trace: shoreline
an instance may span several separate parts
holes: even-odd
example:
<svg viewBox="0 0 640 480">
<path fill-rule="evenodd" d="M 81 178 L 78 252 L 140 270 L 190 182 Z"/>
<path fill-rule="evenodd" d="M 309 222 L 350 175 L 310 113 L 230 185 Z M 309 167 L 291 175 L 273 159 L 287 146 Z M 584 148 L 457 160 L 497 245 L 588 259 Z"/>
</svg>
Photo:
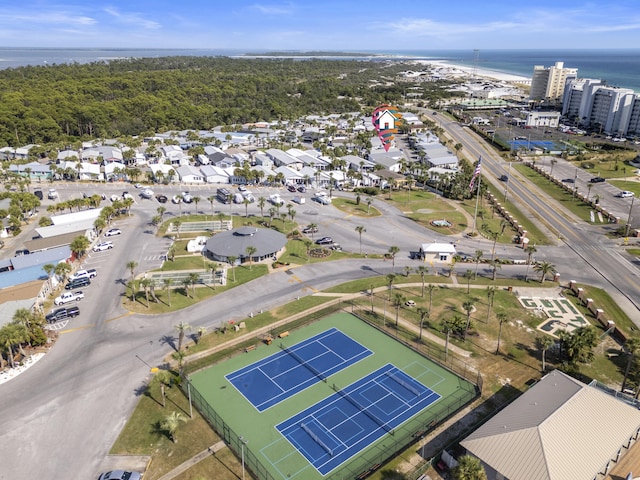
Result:
<svg viewBox="0 0 640 480">
<path fill-rule="evenodd" d="M 427 65 L 433 68 L 447 69 L 448 71 L 443 73 L 455 76 L 469 76 L 474 75 L 478 77 L 513 83 L 517 83 L 530 84 L 533 78 L 499 71 L 465 66 L 457 64 L 444 60 L 429 60 L 421 59 L 419 60 L 414 60 L 413 63 Z"/>
</svg>

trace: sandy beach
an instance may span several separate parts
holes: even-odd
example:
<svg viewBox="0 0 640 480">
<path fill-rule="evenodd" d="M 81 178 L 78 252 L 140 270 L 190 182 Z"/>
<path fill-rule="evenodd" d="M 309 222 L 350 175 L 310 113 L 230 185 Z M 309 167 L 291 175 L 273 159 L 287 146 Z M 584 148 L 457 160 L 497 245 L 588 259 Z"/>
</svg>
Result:
<svg viewBox="0 0 640 480">
<path fill-rule="evenodd" d="M 429 65 L 440 73 L 444 75 L 455 77 L 468 77 L 472 75 L 499 81 L 522 83 L 531 83 L 531 77 L 528 77 L 480 68 L 476 68 L 452 64 L 446 61 L 440 60 L 416 60 L 415 63 L 418 64 Z"/>
</svg>

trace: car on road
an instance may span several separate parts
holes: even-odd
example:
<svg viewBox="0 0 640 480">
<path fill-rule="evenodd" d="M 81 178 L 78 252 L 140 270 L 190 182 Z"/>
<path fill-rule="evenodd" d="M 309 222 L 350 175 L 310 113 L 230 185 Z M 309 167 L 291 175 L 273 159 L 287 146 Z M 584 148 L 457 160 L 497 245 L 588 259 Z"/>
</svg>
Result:
<svg viewBox="0 0 640 480">
<path fill-rule="evenodd" d="M 239 191 L 242 192 L 246 191 L 246 186 L 242 185 L 239 185 L 238 188 Z"/>
<path fill-rule="evenodd" d="M 166 203 L 168 200 L 167 196 L 163 195 L 158 195 L 157 194 L 156 199 L 159 203 Z"/>
<path fill-rule="evenodd" d="M 315 243 L 319 245 L 327 245 L 332 244 L 334 243 L 332 238 L 327 236 L 325 237 L 323 237 L 317 240 L 316 241 Z"/>
<path fill-rule="evenodd" d="M 633 197 L 634 195 L 634 193 L 630 191 L 628 191 L 624 190 L 626 191 L 621 191 L 618 195 L 618 197 L 622 198 L 626 198 Z"/>
<path fill-rule="evenodd" d="M 499 178 L 500 181 L 507 182 L 508 180 L 508 176 L 506 175 L 501 175 Z"/>
<path fill-rule="evenodd" d="M 142 476 L 140 473 L 136 472 L 120 470 L 113 470 L 101 474 L 98 478 L 98 480 L 141 480 Z"/>
<path fill-rule="evenodd" d="M 572 178 L 566 178 L 561 180 L 564 183 L 575 183 L 575 180 Z"/>
<path fill-rule="evenodd" d="M 59 198 L 59 195 L 56 189 L 54 188 L 50 188 L 48 191 L 48 199 L 55 199 Z"/>
<path fill-rule="evenodd" d="M 193 199 L 191 195 L 189 192 L 186 191 L 182 193 L 182 199 L 184 203 L 190 203 L 194 200 Z"/>
<path fill-rule="evenodd" d="M 93 278 L 97 276 L 97 270 L 95 269 L 82 269 L 80 270 L 79 270 L 74 274 L 69 277 L 69 280 L 74 280 L 83 278 L 87 278 L 89 279 Z"/>
<path fill-rule="evenodd" d="M 306 187 L 303 185 L 302 185 L 298 187 L 297 190 L 300 193 L 305 193 L 306 191 Z"/>
<path fill-rule="evenodd" d="M 54 305 L 60 305 L 74 301 L 79 301 L 84 298 L 84 294 L 82 291 L 78 290 L 79 291 L 65 292 L 59 296 L 54 299 Z"/>
<path fill-rule="evenodd" d="M 288 191 L 294 193 L 297 191 L 295 186 L 293 185 L 288 185 L 287 188 Z"/>
<path fill-rule="evenodd" d="M 143 186 L 139 183 L 135 183 L 134 186 L 137 189 L 141 188 Z"/>
<path fill-rule="evenodd" d="M 172 203 L 177 204 L 181 203 L 183 199 L 182 199 L 180 195 L 174 195 L 172 198 Z"/>
<path fill-rule="evenodd" d="M 141 188 L 140 194 L 141 198 L 148 199 L 154 198 L 153 197 L 154 193 L 153 190 L 152 190 L 148 188 L 143 188 L 142 190 Z"/>
<path fill-rule="evenodd" d="M 103 242 L 99 243 L 93 247 L 93 251 L 95 252 L 99 252 L 113 248 L 113 243 L 109 241 L 105 242 Z"/>
<path fill-rule="evenodd" d="M 128 199 L 133 200 L 134 198 L 128 191 L 124 191 L 122 195 L 123 200 L 124 199 Z"/>
<path fill-rule="evenodd" d="M 591 183 L 600 183 L 605 182 L 605 179 L 602 177 L 596 176 L 598 177 L 592 177 L 590 180 Z"/>
<path fill-rule="evenodd" d="M 415 307 L 416 305 L 415 301 L 411 300 L 409 300 L 405 302 L 405 306 L 410 307 Z"/>
<path fill-rule="evenodd" d="M 54 323 L 63 320 L 67 318 L 71 318 L 79 315 L 80 311 L 77 306 L 67 308 L 65 307 L 55 309 L 51 312 L 45 316 L 45 320 L 49 323 Z"/>
<path fill-rule="evenodd" d="M 113 228 L 111 229 L 110 229 L 106 232 L 105 232 L 104 236 L 107 237 L 118 235 L 119 235 L 122 233 L 120 229 L 118 228 Z"/>
<path fill-rule="evenodd" d="M 314 226 L 307 226 L 302 229 L 303 234 L 304 233 L 307 234 L 312 233 L 316 233 L 318 232 L 318 228 Z"/>
</svg>

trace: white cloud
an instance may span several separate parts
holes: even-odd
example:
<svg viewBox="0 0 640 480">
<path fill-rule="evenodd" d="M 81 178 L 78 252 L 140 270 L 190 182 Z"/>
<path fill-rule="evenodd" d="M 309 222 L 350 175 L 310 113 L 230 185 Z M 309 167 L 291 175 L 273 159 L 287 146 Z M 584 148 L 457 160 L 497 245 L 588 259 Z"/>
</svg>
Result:
<svg viewBox="0 0 640 480">
<path fill-rule="evenodd" d="M 96 24 L 97 22 L 94 18 L 86 16 L 70 14 L 63 12 L 40 12 L 32 14 L 10 13 L 0 13 L 0 21 L 3 23 L 17 22 L 25 24 L 58 25 L 75 25 L 84 26 Z"/>
<path fill-rule="evenodd" d="M 134 25 L 149 29 L 156 29 L 161 28 L 161 24 L 152 20 L 149 20 L 137 13 L 129 12 L 131 13 L 122 13 L 118 10 L 114 8 L 104 8 L 105 12 L 110 15 L 119 22 L 125 24 L 130 25 Z"/>
<path fill-rule="evenodd" d="M 249 8 L 257 11 L 262 14 L 271 15 L 287 15 L 292 14 L 294 10 L 292 4 L 276 5 L 253 4 Z"/>
</svg>

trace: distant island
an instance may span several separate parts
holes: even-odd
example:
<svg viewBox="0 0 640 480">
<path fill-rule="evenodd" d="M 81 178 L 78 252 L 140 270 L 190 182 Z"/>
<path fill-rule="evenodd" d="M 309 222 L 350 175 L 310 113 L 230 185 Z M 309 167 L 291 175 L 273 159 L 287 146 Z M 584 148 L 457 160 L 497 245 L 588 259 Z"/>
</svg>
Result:
<svg viewBox="0 0 640 480">
<path fill-rule="evenodd" d="M 278 51 L 274 52 L 246 53 L 243 56 L 258 57 L 272 57 L 276 56 L 281 57 L 298 57 L 303 56 L 326 57 L 371 57 L 380 56 L 380 54 L 353 52 L 343 52 L 321 51 L 283 51 L 281 52 Z"/>
</svg>

